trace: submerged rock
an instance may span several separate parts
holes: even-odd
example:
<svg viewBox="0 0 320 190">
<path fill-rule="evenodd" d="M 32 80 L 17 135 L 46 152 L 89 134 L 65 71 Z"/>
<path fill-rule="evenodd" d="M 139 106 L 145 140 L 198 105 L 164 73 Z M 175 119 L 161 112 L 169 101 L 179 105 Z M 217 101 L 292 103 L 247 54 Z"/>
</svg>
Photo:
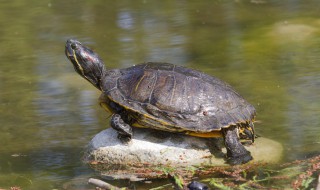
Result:
<svg viewBox="0 0 320 190">
<path fill-rule="evenodd" d="M 100 171 L 104 175 L 116 178 L 153 178 L 163 175 L 168 168 L 173 169 L 176 171 L 190 169 L 197 169 L 206 166 L 221 166 L 226 165 L 224 157 L 226 151 L 222 144 L 222 139 L 210 139 L 200 138 L 148 129 L 143 129 L 135 128 L 133 138 L 129 145 L 124 145 L 117 137 L 117 132 L 110 127 L 96 135 L 91 141 L 85 155 L 85 161 L 96 170 Z M 279 143 L 269 139 L 258 137 L 253 145 L 245 146 L 251 153 L 254 159 L 249 163 L 258 162 L 262 162 L 273 163 L 279 161 L 281 157 L 283 148 Z"/>
</svg>

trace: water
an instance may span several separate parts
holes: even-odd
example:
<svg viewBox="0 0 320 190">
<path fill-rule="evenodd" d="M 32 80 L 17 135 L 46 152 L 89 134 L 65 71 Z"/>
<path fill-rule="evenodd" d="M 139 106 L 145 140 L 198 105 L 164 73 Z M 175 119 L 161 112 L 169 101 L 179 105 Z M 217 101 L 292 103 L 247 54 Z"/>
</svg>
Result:
<svg viewBox="0 0 320 190">
<path fill-rule="evenodd" d="M 75 183 L 81 188 L 86 188 L 85 183 L 88 177 L 95 176 L 94 172 L 81 163 L 81 158 L 84 147 L 96 133 L 108 127 L 108 115 L 96 104 L 99 93 L 95 88 L 76 74 L 64 54 L 64 43 L 69 38 L 76 38 L 97 51 L 105 61 L 108 68 L 122 68 L 146 61 L 158 61 L 169 62 L 197 69 L 218 77 L 233 85 L 244 97 L 256 107 L 258 114 L 256 128 L 259 135 L 279 141 L 285 146 L 284 161 L 305 158 L 319 153 L 320 97 L 320 36 L 319 1 L 236 1 L 232 2 L 214 1 L 125 1 L 29 1 L 1 1 L 0 9 L 0 187 L 20 186 L 24 189 L 61 189 Z M 155 184 L 141 187 L 147 189 Z M 126 185 L 119 180 L 119 186 Z"/>
</svg>

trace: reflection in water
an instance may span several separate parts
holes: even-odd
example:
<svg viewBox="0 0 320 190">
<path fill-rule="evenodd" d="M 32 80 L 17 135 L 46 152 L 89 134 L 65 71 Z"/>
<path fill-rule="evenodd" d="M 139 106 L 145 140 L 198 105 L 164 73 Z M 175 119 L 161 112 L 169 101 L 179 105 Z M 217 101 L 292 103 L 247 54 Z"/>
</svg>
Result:
<svg viewBox="0 0 320 190">
<path fill-rule="evenodd" d="M 241 67 L 241 65 L 243 65 L 242 61 L 244 60 L 243 55 L 243 34 L 241 34 L 245 31 L 241 30 L 241 29 L 239 21 L 236 19 L 240 16 L 237 15 L 239 14 L 237 8 L 235 4 L 227 4 L 224 10 L 223 11 L 224 19 L 229 38 L 227 39 L 228 41 L 228 45 L 226 51 L 227 57 L 233 58 L 234 59 L 230 60 L 230 64 L 232 64 L 236 67 Z"/>
<path fill-rule="evenodd" d="M 320 81 L 320 74 L 318 68 L 314 68 L 315 65 L 309 63 L 315 63 L 315 59 L 314 55 L 319 53 L 319 49 L 316 54 L 314 51 L 307 52 L 306 56 L 302 55 L 298 57 L 302 59 L 296 62 L 299 64 L 295 66 L 295 70 L 292 74 L 295 76 L 290 83 L 294 85 L 289 86 L 288 90 L 290 94 L 290 98 L 291 102 L 288 106 L 287 117 L 287 125 L 289 136 L 291 136 L 290 140 L 287 142 L 288 146 L 292 146 L 295 153 L 290 155 L 290 157 L 297 158 L 303 158 L 309 155 L 319 154 L 319 140 L 314 139 L 314 134 L 319 134 L 319 131 L 316 126 L 320 126 L 320 117 L 319 119 L 320 111 L 319 107 Z"/>
<path fill-rule="evenodd" d="M 119 11 L 117 20 L 119 28 L 123 30 L 120 33 L 118 39 L 122 46 L 121 51 L 121 55 L 122 53 L 124 58 L 120 64 L 125 66 L 129 66 L 132 65 L 131 58 L 125 55 L 135 54 L 136 53 L 134 48 L 131 46 L 138 42 L 135 42 L 134 34 L 135 26 L 134 19 L 132 14 L 134 14 L 129 10 L 122 10 L 120 11 Z"/>
<path fill-rule="evenodd" d="M 284 160 L 299 159 L 318 152 L 319 141 L 320 107 L 319 103 L 320 69 L 318 65 L 320 58 L 320 24 L 316 2 L 287 1 L 289 2 L 267 1 L 262 4 L 254 4 L 249 1 L 226 2 L 212 1 L 119 2 L 87 1 L 53 1 L 49 4 L 41 2 L 27 2 L 18 0 L 13 2 L 9 1 L 0 5 L 0 25 L 3 30 L 0 37 L 0 141 L 1 145 L 0 150 L 0 188 L 16 185 L 31 189 L 60 188 L 62 183 L 82 174 L 93 174 L 81 162 L 82 150 L 92 136 L 109 125 L 105 118 L 109 116 L 97 105 L 98 91 L 75 73 L 72 66 L 64 57 L 64 44 L 67 38 L 77 38 L 97 51 L 105 61 L 108 68 L 122 68 L 146 61 L 156 61 L 169 62 L 195 68 L 216 76 L 233 85 L 242 95 L 256 106 L 260 123 L 256 124 L 257 132 L 262 136 L 275 139 L 284 144 L 286 151 Z M 12 158 L 13 154 L 27 155 Z"/>
<path fill-rule="evenodd" d="M 173 15 L 162 15 L 170 18 L 169 21 L 162 17 L 156 16 L 152 14 L 146 16 L 144 20 L 142 25 L 144 36 L 142 40 L 146 48 L 153 47 L 148 49 L 146 55 L 146 60 L 150 61 L 171 62 L 177 64 L 184 64 L 188 62 L 188 58 L 185 47 L 186 43 L 185 31 L 181 31 L 179 28 L 187 25 L 187 19 L 185 10 L 182 5 L 177 4 L 177 9 L 180 5 L 179 11 L 171 13 Z"/>
<path fill-rule="evenodd" d="M 93 91 L 85 90 L 80 94 L 79 102 L 76 104 L 83 108 L 82 110 L 81 108 L 80 119 L 81 117 L 80 122 L 82 125 L 86 125 L 89 126 L 97 124 L 98 117 L 97 119 L 96 114 L 92 107 L 92 105 L 96 103 L 97 99 L 96 95 Z"/>
<path fill-rule="evenodd" d="M 155 15 L 151 12 L 147 11 L 142 13 L 138 13 L 129 9 L 119 10 L 117 24 L 120 29 L 120 34 L 118 35 L 118 39 L 121 44 L 121 63 L 122 67 L 126 67 L 146 61 L 157 61 L 168 62 L 168 61 L 178 64 L 183 64 L 188 61 L 184 46 L 186 43 L 186 38 L 183 31 L 180 33 L 173 32 L 172 29 L 186 26 L 186 12 L 181 6 L 179 11 L 171 13 L 169 21 L 165 19 L 169 15 Z M 142 50 L 145 55 L 146 56 L 137 62 L 134 62 L 135 58 Z M 143 37 L 139 36 L 143 33 Z M 138 45 L 142 43 L 142 47 Z M 172 58 L 169 60 L 168 57 Z"/>
<path fill-rule="evenodd" d="M 69 112 L 68 107 L 62 106 L 67 104 L 67 99 L 63 98 L 63 95 L 68 92 L 67 91 L 64 87 L 63 83 L 59 81 L 52 79 L 53 80 L 48 80 L 40 82 L 38 87 L 39 89 L 38 94 L 41 96 L 35 100 L 35 104 L 36 104 L 38 108 L 39 116 L 42 116 L 54 118 L 54 117 L 59 118 L 64 116 Z M 42 121 L 46 123 L 46 120 Z M 51 124 L 55 125 L 57 124 L 53 123 Z"/>
<path fill-rule="evenodd" d="M 134 19 L 131 12 L 127 10 L 120 10 L 118 14 L 117 23 L 118 23 L 118 27 L 124 30 L 133 30 L 134 28 Z"/>
</svg>

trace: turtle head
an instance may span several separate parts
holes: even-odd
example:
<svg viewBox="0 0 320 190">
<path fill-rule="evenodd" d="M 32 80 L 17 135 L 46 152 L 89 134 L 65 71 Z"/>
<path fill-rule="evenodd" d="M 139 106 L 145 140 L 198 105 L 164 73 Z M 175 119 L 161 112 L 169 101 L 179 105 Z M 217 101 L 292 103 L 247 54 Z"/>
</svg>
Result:
<svg viewBox="0 0 320 190">
<path fill-rule="evenodd" d="M 72 63 L 76 72 L 91 83 L 100 90 L 101 90 L 100 86 L 100 82 L 103 75 L 105 71 L 105 67 L 103 62 L 99 56 L 97 54 L 87 47 L 83 45 L 78 41 L 76 40 L 70 39 L 66 41 L 65 53 L 68 58 Z"/>
</svg>

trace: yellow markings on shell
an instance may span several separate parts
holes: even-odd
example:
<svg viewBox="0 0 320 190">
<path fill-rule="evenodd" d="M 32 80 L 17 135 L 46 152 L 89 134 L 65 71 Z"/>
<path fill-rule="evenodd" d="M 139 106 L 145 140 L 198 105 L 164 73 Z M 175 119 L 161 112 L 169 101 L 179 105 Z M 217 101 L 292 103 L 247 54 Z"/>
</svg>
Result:
<svg viewBox="0 0 320 190">
<path fill-rule="evenodd" d="M 222 135 L 221 131 L 215 131 L 204 133 L 200 133 L 189 131 L 185 132 L 185 134 L 192 136 L 206 138 L 222 137 Z"/>
<path fill-rule="evenodd" d="M 204 138 L 213 138 L 222 137 L 222 135 L 221 131 L 215 131 L 204 133 L 200 133 L 189 131 L 185 131 L 187 132 L 182 132 L 183 133 L 187 135 L 192 136 Z M 134 127 L 141 128 L 149 128 L 145 126 L 140 124 L 140 123 L 137 122 L 131 125 Z M 171 130 L 174 132 L 178 132 L 182 133 L 180 132 L 182 131 L 177 131 Z M 168 131 L 170 131 L 169 129 Z"/>
<path fill-rule="evenodd" d="M 160 124 L 164 126 L 175 126 L 164 121 L 158 119 L 147 114 L 139 113 L 144 117 L 140 118 L 139 117 L 139 121 L 141 121 L 147 123 L 151 123 L 145 118 L 148 118 L 154 121 L 156 121 Z M 141 128 L 147 128 L 149 127 L 144 127 L 144 126 L 138 123 L 135 123 L 134 126 L 136 125 Z"/>
<path fill-rule="evenodd" d="M 174 82 L 171 96 L 170 101 L 170 106 L 172 104 L 172 100 L 173 100 L 176 86 L 176 80 L 174 74 L 173 76 Z"/>
<path fill-rule="evenodd" d="M 112 111 L 106 103 L 102 102 L 101 101 L 100 105 L 102 108 L 111 113 L 114 113 Z"/>
<path fill-rule="evenodd" d="M 167 126 L 175 126 L 162 120 L 160 120 L 152 116 L 147 114 L 139 113 L 140 114 L 144 116 L 146 118 L 148 118 L 154 121 L 158 121 L 161 124 Z M 134 109 L 122 104 L 121 106 L 125 108 L 125 109 L 136 113 L 138 111 L 134 110 Z M 107 95 L 107 98 L 112 101 L 115 102 L 111 97 Z M 147 121 L 145 119 L 139 118 L 139 120 L 143 121 Z"/>
<path fill-rule="evenodd" d="M 141 128 L 149 128 L 145 126 L 140 124 L 137 122 L 131 125 L 134 127 Z"/>
<path fill-rule="evenodd" d="M 163 126 L 163 130 L 164 130 L 168 129 L 167 131 L 178 132 L 180 132 L 190 136 L 192 136 L 204 138 L 214 138 L 221 137 L 223 136 L 221 131 L 220 130 L 208 132 L 204 132 L 202 133 L 190 131 L 176 130 L 178 131 L 173 130 L 169 130 L 168 128 L 164 127 Z M 138 119 L 140 121 L 148 123 L 147 118 L 157 122 L 161 125 L 166 126 L 174 126 L 174 125 L 169 123 L 162 120 L 160 120 L 150 115 L 142 113 L 138 113 L 142 115 L 142 117 Z M 142 128 L 150 128 L 137 122 L 136 122 L 132 124 L 133 127 Z M 113 113 L 106 103 L 101 103 L 100 105 L 106 110 L 112 113 Z M 127 110 L 134 112 L 138 112 L 137 111 L 127 106 L 123 105 L 120 106 L 124 107 Z M 110 99 L 108 100 L 114 101 L 110 96 L 106 96 Z"/>
<path fill-rule="evenodd" d="M 137 84 L 135 88 L 135 93 L 137 91 L 140 84 L 145 77 L 145 73 L 140 79 Z"/>
</svg>

